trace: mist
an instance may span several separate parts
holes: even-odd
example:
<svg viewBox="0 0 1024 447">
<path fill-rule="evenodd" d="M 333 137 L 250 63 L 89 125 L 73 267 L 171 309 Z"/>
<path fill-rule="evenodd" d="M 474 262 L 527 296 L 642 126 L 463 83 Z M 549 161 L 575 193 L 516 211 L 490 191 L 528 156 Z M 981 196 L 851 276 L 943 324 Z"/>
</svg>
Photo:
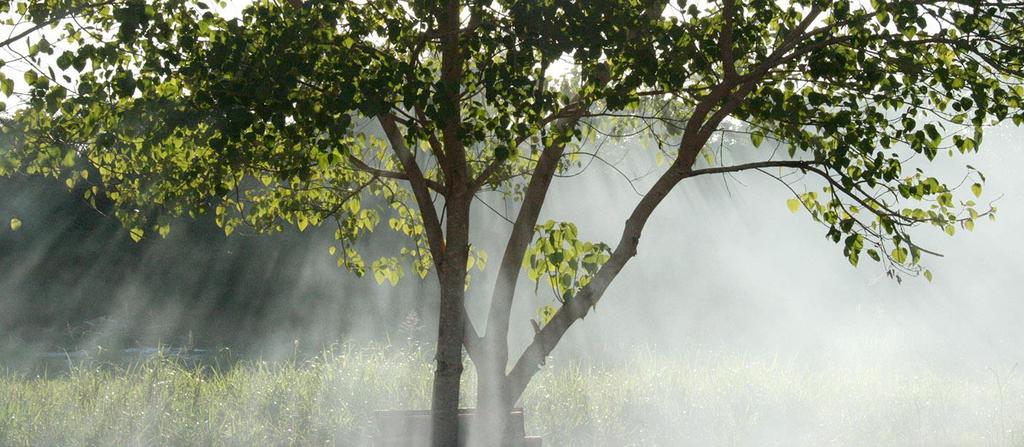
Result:
<svg viewBox="0 0 1024 447">
<path fill-rule="evenodd" d="M 964 162 L 984 172 L 988 180 L 981 202 L 992 200 L 999 209 L 997 220 L 981 222 L 973 233 L 959 228 L 954 238 L 927 228 L 919 233 L 923 244 L 944 257 L 926 257 L 923 262 L 934 274 L 934 280 L 909 276 L 898 282 L 887 277 L 881 266 L 867 261 L 853 268 L 838 246 L 825 238 L 825 230 L 802 211 L 790 214 L 784 203 L 791 193 L 776 180 L 759 173 L 700 177 L 681 184 L 655 213 L 640 242 L 639 254 L 615 281 L 593 315 L 569 333 L 573 342 L 558 346 L 557 353 L 591 356 L 616 350 L 606 347 L 616 344 L 649 344 L 668 351 L 701 347 L 757 354 L 802 356 L 814 361 L 883 361 L 885 357 L 963 367 L 965 359 L 991 366 L 1011 366 L 1021 359 L 1017 342 L 1022 330 L 1017 317 L 1023 309 L 1014 282 L 1023 264 L 1019 258 L 1022 192 L 1011 167 L 1024 159 L 1016 144 L 1024 134 L 1015 128 L 992 128 L 979 155 L 937 158 L 938 171 L 948 179 L 959 180 Z M 576 222 L 584 240 L 615 242 L 627 213 L 639 198 L 628 182 L 630 177 L 644 177 L 631 183 L 641 191 L 657 176 L 646 174 L 652 163 L 628 158 L 614 168 L 596 162 L 581 176 L 556 180 L 541 219 Z M 521 329 L 526 329 L 526 313 L 550 301 L 550 292 L 527 281 L 520 284 Z M 810 177 L 793 185 L 798 192 L 819 187 Z M 498 237 L 491 229 L 496 225 L 486 225 L 477 233 L 484 241 Z M 483 295 L 491 285 L 485 279 L 479 290 Z"/>
<path fill-rule="evenodd" d="M 939 158 L 940 170 L 954 178 L 965 160 L 989 177 L 983 201 L 997 199 L 998 219 L 951 238 L 934 230 L 920 242 L 945 256 L 924 259 L 935 280 L 907 276 L 899 283 L 870 261 L 854 269 L 810 216 L 785 209 L 789 191 L 773 178 L 757 173 L 690 179 L 674 191 L 645 229 L 637 258 L 623 271 L 590 317 L 569 332 L 546 366 L 547 376 L 531 387 L 523 401 L 553 400 L 549 381 L 577 377 L 593 382 L 576 394 L 593 418 L 603 410 L 624 414 L 635 434 L 619 438 L 584 431 L 548 438 L 555 446 L 564 441 L 661 439 L 662 445 L 774 445 L 866 442 L 902 445 L 910 439 L 946 441 L 942 433 L 979 433 L 996 445 L 1017 445 L 1024 422 L 1011 410 L 1024 404 L 1017 372 L 1024 311 L 1016 281 L 1024 263 L 1019 256 L 1024 205 L 1013 168 L 1024 161 L 1017 144 L 1024 135 L 1019 129 L 993 128 L 979 153 L 964 160 Z M 133 243 L 119 226 L 60 187 L 42 180 L 5 181 L 4 215 L 19 216 L 24 223 L 20 232 L 3 232 L 0 276 L 6 368 L 30 367 L 40 351 L 189 346 L 211 350 L 233 348 L 241 355 L 271 361 L 313 355 L 336 343 L 374 343 L 387 347 L 412 341 L 428 348 L 436 331 L 436 280 L 409 275 L 396 287 L 357 277 L 337 267 L 328 252 L 333 234 L 326 229 L 261 236 L 243 234 L 226 237 L 208 220 L 176 222 L 169 237 Z M 628 211 L 655 176 L 651 153 L 636 147 L 617 147 L 579 174 L 556 179 L 541 218 L 577 223 L 583 240 L 613 242 Z M 482 197 L 474 212 L 473 243 L 497 259 L 510 226 L 499 214 L 508 209 L 500 197 Z M 519 284 L 511 344 L 515 356 L 530 339 L 539 306 L 555 303 L 546 287 L 524 280 Z M 481 271 L 474 271 L 467 298 L 470 315 L 482 325 L 497 262 Z M 716 400 L 686 404 L 688 399 L 711 392 L 659 375 L 678 370 L 704 374 Z M 912 419 L 917 435 L 873 436 L 876 427 L 905 424 Z M 609 400 L 600 381 L 621 375 L 632 378 L 620 385 L 621 400 Z M 363 242 L 368 246 L 392 244 L 383 232 Z M 398 398 L 382 405 L 397 408 L 415 406 Z M 799 191 L 817 186 L 809 180 L 793 185 Z M 744 416 L 725 424 L 722 414 Z M 954 419 L 961 429 L 943 432 Z M 982 438 L 961 438 L 969 446 Z"/>
</svg>

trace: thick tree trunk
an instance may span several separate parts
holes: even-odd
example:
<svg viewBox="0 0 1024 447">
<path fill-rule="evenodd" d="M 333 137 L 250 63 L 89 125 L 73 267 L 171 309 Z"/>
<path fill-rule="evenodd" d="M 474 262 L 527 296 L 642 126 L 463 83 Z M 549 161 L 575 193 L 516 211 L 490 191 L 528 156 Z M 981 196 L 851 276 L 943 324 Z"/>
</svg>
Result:
<svg viewBox="0 0 1024 447">
<path fill-rule="evenodd" d="M 446 228 L 446 247 L 443 251 L 443 259 L 438 273 L 440 282 L 440 309 L 435 372 L 432 403 L 433 424 L 432 443 L 433 447 L 457 447 L 459 437 L 458 414 L 461 375 L 463 370 L 462 357 L 464 325 L 464 305 L 466 270 L 469 246 L 469 200 L 457 193 L 448 203 L 448 216 Z"/>
<path fill-rule="evenodd" d="M 434 376 L 432 404 L 433 424 L 434 429 L 432 443 L 433 447 L 457 447 L 458 431 L 458 411 L 461 375 L 463 370 L 462 359 L 462 310 L 463 287 L 461 282 L 453 286 L 453 281 L 446 276 L 457 276 L 442 274 L 441 285 L 439 325 L 436 358 L 436 368 Z"/>
</svg>

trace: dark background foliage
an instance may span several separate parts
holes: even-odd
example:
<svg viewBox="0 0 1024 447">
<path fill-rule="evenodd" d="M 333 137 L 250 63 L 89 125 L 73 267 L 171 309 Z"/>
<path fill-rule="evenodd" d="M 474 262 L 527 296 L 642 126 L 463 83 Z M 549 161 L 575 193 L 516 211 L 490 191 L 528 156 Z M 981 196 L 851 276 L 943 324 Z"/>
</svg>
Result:
<svg viewBox="0 0 1024 447">
<path fill-rule="evenodd" d="M 429 292 L 419 289 L 433 285 L 428 281 L 408 281 L 395 288 L 377 288 L 371 280 L 360 280 L 335 266 L 325 251 L 334 237 L 328 228 L 307 235 L 290 232 L 249 238 L 244 233 L 227 238 L 209 217 L 195 221 L 186 219 L 174 223 L 175 229 L 165 240 L 155 236 L 134 243 L 117 220 L 103 214 L 53 180 L 35 178 L 0 178 L 0 215 L 18 215 L 24 226 L 18 231 L 0 231 L 0 331 L 8 344 L 41 344 L 47 349 L 89 348 L 99 344 L 113 347 L 162 344 L 179 345 L 190 342 L 198 345 L 248 348 L 269 338 L 329 342 L 333 336 L 382 336 L 360 332 L 367 327 L 416 329 L 431 320 L 421 317 Z M 414 327 L 401 326 L 408 319 Z"/>
</svg>

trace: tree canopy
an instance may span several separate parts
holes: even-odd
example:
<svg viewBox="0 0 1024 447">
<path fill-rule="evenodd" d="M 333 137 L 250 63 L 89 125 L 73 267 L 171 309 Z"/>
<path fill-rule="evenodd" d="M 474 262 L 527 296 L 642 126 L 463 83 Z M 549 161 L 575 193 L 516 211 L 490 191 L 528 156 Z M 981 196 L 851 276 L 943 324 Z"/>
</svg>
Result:
<svg viewBox="0 0 1024 447">
<path fill-rule="evenodd" d="M 931 226 L 951 234 L 996 209 L 976 204 L 985 177 L 968 166 L 965 181 L 931 175 L 928 162 L 942 155 L 978 151 L 986 127 L 1006 120 L 1023 122 L 1024 4 L 1003 1 L 873 0 L 869 3 L 840 0 L 671 2 L 649 0 L 565 1 L 255 1 L 234 18 L 201 0 L 11 2 L 3 12 L 11 23 L 31 22 L 27 52 L 18 56 L 26 88 L 16 91 L 12 79 L 0 80 L 3 93 L 17 102 L 4 120 L 0 174 L 26 172 L 60 177 L 70 185 L 90 182 L 89 197 L 108 196 L 118 207 L 118 216 L 136 237 L 168 232 L 167 216 L 213 212 L 227 234 L 244 225 L 260 232 L 331 223 L 337 226 L 339 264 L 360 274 L 371 268 L 379 281 L 396 281 L 408 265 L 421 276 L 436 267 L 444 283 L 463 285 L 469 260 L 485 261 L 468 243 L 468 211 L 475 195 L 494 190 L 522 203 L 504 251 L 484 335 L 468 325 L 466 343 L 471 355 L 482 341 L 505 373 L 509 310 L 521 266 L 560 287 L 561 307 L 549 308 L 532 344 L 507 375 L 514 398 L 571 324 L 585 315 L 635 252 L 643 226 L 668 193 L 688 177 L 750 170 L 818 177 L 819 187 L 799 193 L 787 204 L 794 212 L 804 207 L 855 266 L 865 253 L 894 276 L 919 272 L 922 255 L 931 252 L 914 241 L 918 228 Z M 565 223 L 536 224 L 553 175 L 586 158 L 588 141 L 603 138 L 647 140 L 666 160 L 657 180 L 632 211 L 615 246 L 579 242 L 574 227 Z M 408 236 L 409 244 L 392 256 L 365 261 L 352 243 L 387 220 L 387 228 Z M 461 312 L 461 296 L 447 309 L 442 299 L 442 315 Z M 744 134 L 751 144 L 721 144 Z"/>
<path fill-rule="evenodd" d="M 833 183 L 823 191 L 804 194 L 789 206 L 803 205 L 826 224 L 854 263 L 865 246 L 884 245 L 886 249 L 867 251 L 873 259 L 884 257 L 896 267 L 914 265 L 921 252 L 906 230 L 917 223 L 930 223 L 952 232 L 964 204 L 938 179 L 903 167 L 908 153 L 931 159 L 950 148 L 964 153 L 978 149 L 985 125 L 1009 118 L 1019 123 L 1023 87 L 1006 82 L 1020 72 L 1019 6 L 982 2 L 875 2 L 869 7 L 843 2 L 755 2 L 707 6 L 621 3 L 525 2 L 468 5 L 459 18 L 463 23 L 457 65 L 441 57 L 443 5 L 422 1 L 312 2 L 299 9 L 290 3 L 256 2 L 234 19 L 216 13 L 202 1 L 76 3 L 11 3 L 9 17 L 56 28 L 35 37 L 22 61 L 27 90 L 6 135 L 21 149 L 5 152 L 4 173 L 19 169 L 62 176 L 70 183 L 92 180 L 122 207 L 119 216 L 136 235 L 168 232 L 165 215 L 216 211 L 227 233 L 244 223 L 261 232 L 337 222 L 341 264 L 362 273 L 366 265 L 349 243 L 382 222 L 381 205 L 396 209 L 385 214 L 391 229 L 408 234 L 414 242 L 404 253 L 422 276 L 431 265 L 423 223 L 406 182 L 423 185 L 422 193 L 449 195 L 451 179 L 461 176 L 470 192 L 497 188 L 514 194 L 517 180 L 529 176 L 545 146 L 575 146 L 603 130 L 641 130 L 672 158 L 693 159 L 715 133 L 748 132 L 755 147 L 767 139 L 784 143 L 769 163 L 819 174 Z M 568 62 L 580 76 L 558 78 L 552 67 Z M 929 207 L 900 208 L 901 199 L 931 199 Z M 402 159 L 417 165 L 421 179 L 409 179 Z M 613 129 L 602 129 L 601 115 L 620 118 Z M 394 279 L 395 259 L 376 264 Z M 4 93 L 13 96 L 14 80 L 4 79 Z M 465 160 L 456 170 L 445 158 Z M 101 178 L 89 179 L 89 165 Z M 382 198 L 366 207 L 369 195 Z"/>
</svg>

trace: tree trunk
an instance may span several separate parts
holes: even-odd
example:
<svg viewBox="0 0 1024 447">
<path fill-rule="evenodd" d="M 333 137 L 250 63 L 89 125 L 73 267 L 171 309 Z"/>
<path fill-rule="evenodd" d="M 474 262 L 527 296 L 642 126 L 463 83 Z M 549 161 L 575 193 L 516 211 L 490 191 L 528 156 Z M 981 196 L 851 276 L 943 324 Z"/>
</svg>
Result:
<svg viewBox="0 0 1024 447">
<path fill-rule="evenodd" d="M 506 377 L 504 364 L 488 363 L 481 362 L 477 365 L 478 381 L 478 391 L 476 416 L 470 437 L 473 446 L 498 446 L 503 445 L 510 439 L 509 432 L 510 428 L 509 421 L 512 408 L 515 403 L 511 401 L 510 390 L 510 383 Z"/>
<path fill-rule="evenodd" d="M 432 446 L 437 447 L 456 447 L 458 438 L 458 409 L 460 389 L 460 381 L 463 368 L 462 361 L 462 286 L 452 288 L 450 281 L 441 280 L 441 299 L 436 359 L 436 368 L 434 376 L 432 405 L 433 423 Z"/>
<path fill-rule="evenodd" d="M 440 285 L 440 308 L 436 357 L 436 367 L 433 386 L 432 410 L 433 420 L 432 447 L 457 447 L 459 437 L 458 414 L 461 375 L 463 370 L 462 357 L 464 322 L 464 305 L 466 270 L 469 247 L 469 201 L 457 196 L 448 202 L 448 215 L 446 233 L 447 246 L 443 254 L 443 259 L 438 273 Z"/>
</svg>

